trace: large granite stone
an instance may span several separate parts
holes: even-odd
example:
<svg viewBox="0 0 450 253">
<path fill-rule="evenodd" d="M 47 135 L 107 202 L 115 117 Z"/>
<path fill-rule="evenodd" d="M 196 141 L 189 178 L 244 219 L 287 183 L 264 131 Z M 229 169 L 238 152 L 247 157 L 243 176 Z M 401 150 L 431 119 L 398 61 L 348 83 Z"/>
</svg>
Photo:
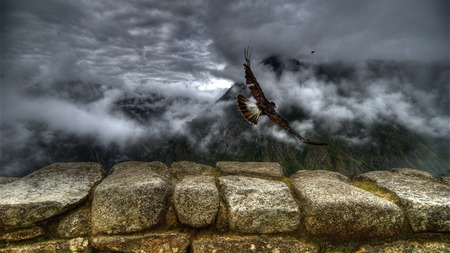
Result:
<svg viewBox="0 0 450 253">
<path fill-rule="evenodd" d="M 256 253 L 254 252 L 263 253 L 319 253 L 319 248 L 313 244 L 304 242 L 296 239 L 279 237 L 257 236 L 245 236 L 223 235 L 221 236 L 203 236 L 194 240 L 192 244 L 192 253 L 208 253 L 212 252 L 219 253 L 232 253 L 236 252 L 245 253 Z"/>
<path fill-rule="evenodd" d="M 392 242 L 379 245 L 364 245 L 354 253 L 393 253 L 397 252 L 420 253 L 450 253 L 450 243 L 427 241 L 429 242 L 409 241 L 395 241 L 397 242 Z"/>
<path fill-rule="evenodd" d="M 238 232 L 247 233 L 268 233 L 287 232 L 295 230 L 299 227 L 300 217 L 299 209 L 286 184 L 282 182 L 238 176 L 227 176 L 219 178 L 221 192 L 228 209 L 228 222 L 230 229 Z"/>
<path fill-rule="evenodd" d="M 216 163 L 216 167 L 225 175 L 240 175 L 251 176 L 268 177 L 279 178 L 283 176 L 283 172 L 282 168 L 279 163 L 267 162 L 246 162 L 224 161 L 220 161 Z"/>
<path fill-rule="evenodd" d="M 101 182 L 96 189 L 93 195 L 92 208 L 92 233 L 97 234 L 103 233 L 110 234 L 126 233 L 138 231 L 152 227 L 162 221 L 164 214 L 168 207 L 168 200 L 173 190 L 167 166 L 159 162 L 125 162 L 114 166 L 110 175 Z"/>
<path fill-rule="evenodd" d="M 179 221 L 183 224 L 195 227 L 202 227 L 210 225 L 214 222 L 219 206 L 219 193 L 215 183 L 215 178 L 212 176 L 191 176 L 184 179 L 176 185 L 174 193 L 173 200 L 176 211 Z"/>
<path fill-rule="evenodd" d="M 342 240 L 367 239 L 392 236 L 398 234 L 404 223 L 404 217 L 400 208 L 396 205 L 384 199 L 349 184 L 333 172 L 321 171 L 301 171 L 291 176 L 292 184 L 299 199 L 306 229 L 311 234 L 315 236 L 321 236 L 336 240 Z"/>
<path fill-rule="evenodd" d="M 168 232 L 158 232 L 135 235 L 98 236 L 93 237 L 92 244 L 95 249 L 100 250 L 99 252 L 124 252 L 135 253 L 133 252 L 148 253 L 160 252 L 163 253 L 177 253 L 188 252 L 188 248 L 190 243 L 191 234 L 186 232 L 170 231 Z"/>
<path fill-rule="evenodd" d="M 413 230 L 416 232 L 450 232 L 450 187 L 426 178 L 413 176 L 386 171 L 373 171 L 359 176 L 356 180 L 366 180 L 374 183 L 379 187 L 387 190 L 391 192 L 397 197 L 402 208 L 406 214 Z"/>
<path fill-rule="evenodd" d="M 74 239 L 60 240 L 52 240 L 36 243 L 28 244 L 24 244 L 16 246 L 12 246 L 7 248 L 0 249 L 0 253 L 52 253 L 71 252 L 86 253 L 91 252 L 88 239 L 84 238 L 72 238 Z"/>
<path fill-rule="evenodd" d="M 104 178 L 104 171 L 100 164 L 92 163 L 59 163 L 48 166 L 18 180 L 5 184 L 0 185 L 0 227 L 7 226 L 14 226 L 19 227 L 30 226 L 39 221 L 44 220 L 61 213 L 67 210 L 83 200 L 87 197 L 92 187 L 99 183 Z"/>
</svg>

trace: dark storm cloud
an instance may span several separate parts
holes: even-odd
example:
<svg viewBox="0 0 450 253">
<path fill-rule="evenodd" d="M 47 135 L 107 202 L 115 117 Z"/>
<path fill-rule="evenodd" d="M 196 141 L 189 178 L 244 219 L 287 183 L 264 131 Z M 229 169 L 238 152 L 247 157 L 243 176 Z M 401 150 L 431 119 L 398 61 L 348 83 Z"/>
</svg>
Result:
<svg viewBox="0 0 450 253">
<path fill-rule="evenodd" d="M 197 72 L 207 72 L 209 67 L 213 67 L 205 47 L 209 41 L 202 33 L 202 27 L 197 20 L 201 12 L 198 3 L 192 2 L 188 4 L 181 3 L 163 3 L 144 1 L 80 1 L 76 2 L 66 1 L 48 1 L 41 3 L 34 1 L 10 1 L 3 3 L 8 7 L 3 11 L 5 15 L 1 30 L 3 40 L 2 45 L 3 59 L 23 59 L 25 62 L 35 58 L 40 64 L 50 61 L 53 55 L 65 51 L 73 52 L 84 67 L 102 75 L 111 75 L 134 78 L 140 78 L 144 75 L 157 77 L 161 80 L 169 82 L 176 81 L 187 81 L 196 82 L 198 78 L 193 76 Z"/>
<path fill-rule="evenodd" d="M 243 45 L 250 45 L 262 52 L 297 57 L 307 58 L 318 61 L 380 59 L 391 59 L 402 60 L 407 59 L 424 61 L 435 60 L 446 60 L 448 56 L 448 42 L 449 26 L 448 1 L 406 1 L 402 0 L 392 1 L 387 0 L 377 1 L 320 1 L 285 1 L 281 2 L 265 1 L 212 1 L 209 6 L 208 27 L 207 32 L 214 40 L 216 48 L 234 62 L 240 58 Z M 314 55 L 309 54 L 313 50 L 317 51 Z"/>
<path fill-rule="evenodd" d="M 345 1 L 232 1 L 92 1 L 48 1 L 44 3 L 23 0 L 19 1 L 3 1 L 1 30 L 2 34 L 2 59 L 21 59 L 28 62 L 34 60 L 40 64 L 50 61 L 52 56 L 59 52 L 69 51 L 74 53 L 81 64 L 99 74 L 130 78 L 134 81 L 151 77 L 151 81 L 175 82 L 180 81 L 193 83 L 210 81 L 209 77 L 213 76 L 237 79 L 243 48 L 249 45 L 266 55 L 275 54 L 318 61 L 377 59 L 393 59 L 432 60 L 448 58 L 448 1 L 426 1 Z M 311 55 L 313 49 L 316 53 Z"/>
</svg>

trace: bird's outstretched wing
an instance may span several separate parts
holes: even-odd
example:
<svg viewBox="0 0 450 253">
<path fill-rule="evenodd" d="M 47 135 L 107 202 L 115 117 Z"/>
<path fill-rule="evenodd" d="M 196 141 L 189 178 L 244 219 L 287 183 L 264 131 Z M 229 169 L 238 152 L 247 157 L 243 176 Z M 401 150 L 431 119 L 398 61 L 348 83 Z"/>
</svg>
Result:
<svg viewBox="0 0 450 253">
<path fill-rule="evenodd" d="M 267 116 L 275 123 L 276 123 L 289 133 L 295 136 L 301 141 L 306 144 L 324 146 L 322 145 L 327 145 L 327 143 L 319 143 L 311 141 L 301 136 L 301 135 L 291 128 L 287 121 L 285 120 L 278 114 L 274 111 L 270 112 L 272 113 L 267 113 Z"/>
<path fill-rule="evenodd" d="M 258 123 L 258 120 L 262 112 L 256 103 L 250 101 L 246 98 L 240 94 L 238 94 L 237 97 L 237 104 L 239 109 L 241 113 L 244 117 L 246 121 L 255 125 Z"/>
<path fill-rule="evenodd" d="M 263 105 L 263 104 L 267 104 L 269 102 L 265 96 L 257 80 L 252 71 L 251 67 L 251 63 L 253 51 L 252 48 L 248 47 L 248 48 L 244 49 L 245 62 L 243 65 L 245 70 L 245 74 L 246 84 L 248 85 L 252 95 L 258 104 Z"/>
<path fill-rule="evenodd" d="M 256 104 L 251 102 L 241 95 L 239 94 L 237 97 L 237 101 L 238 107 L 246 120 L 251 123 L 256 125 L 260 116 L 265 114 L 274 122 L 281 126 L 285 130 L 289 133 L 297 137 L 301 141 L 306 144 L 315 145 L 328 145 L 325 143 L 319 143 L 308 140 L 303 137 L 289 126 L 288 122 L 278 115 L 273 107 L 266 106 L 269 104 L 273 104 L 268 101 L 263 92 L 257 80 L 252 71 L 251 66 L 251 60 L 253 52 L 251 48 L 244 49 L 245 61 L 244 66 L 245 72 L 246 84 L 248 85 L 252 95 L 258 104 Z"/>
</svg>

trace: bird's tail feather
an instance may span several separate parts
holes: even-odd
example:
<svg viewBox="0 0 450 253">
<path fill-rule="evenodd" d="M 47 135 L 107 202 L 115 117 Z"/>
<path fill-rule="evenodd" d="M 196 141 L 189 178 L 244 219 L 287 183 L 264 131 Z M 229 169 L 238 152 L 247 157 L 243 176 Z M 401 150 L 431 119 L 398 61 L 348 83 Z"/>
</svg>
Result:
<svg viewBox="0 0 450 253">
<path fill-rule="evenodd" d="M 237 96 L 237 104 L 239 109 L 241 113 L 248 122 L 256 125 L 261 114 L 261 111 L 257 105 L 257 104 L 252 102 L 239 93 Z"/>
</svg>

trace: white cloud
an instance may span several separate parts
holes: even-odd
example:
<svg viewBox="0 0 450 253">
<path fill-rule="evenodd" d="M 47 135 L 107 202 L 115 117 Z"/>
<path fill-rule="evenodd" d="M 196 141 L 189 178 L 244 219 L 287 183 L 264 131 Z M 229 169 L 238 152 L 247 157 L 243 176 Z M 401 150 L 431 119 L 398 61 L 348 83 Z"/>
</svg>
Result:
<svg viewBox="0 0 450 253">
<path fill-rule="evenodd" d="M 344 132 L 349 122 L 359 122 L 368 127 L 373 126 L 380 122 L 387 122 L 396 123 L 416 133 L 434 137 L 444 137 L 448 135 L 448 129 L 449 115 L 439 107 L 438 101 L 448 100 L 447 94 L 442 93 L 446 88 L 435 83 L 435 88 L 430 88 L 425 81 L 430 76 L 423 73 L 410 73 L 406 71 L 412 63 L 405 62 L 401 65 L 390 66 L 388 62 L 378 62 L 379 66 L 367 66 L 350 64 L 346 66 L 336 63 L 329 69 L 342 69 L 349 68 L 358 70 L 349 78 L 337 78 L 333 80 L 328 80 L 323 76 L 317 75 L 317 69 L 305 69 L 299 72 L 284 71 L 278 81 L 273 72 L 263 72 L 261 66 L 254 67 L 254 72 L 267 96 L 276 103 L 281 114 L 299 113 L 304 115 L 305 122 L 310 118 L 330 134 L 338 134 Z M 413 69 L 422 69 L 418 64 Z M 374 77 L 377 68 L 380 72 Z M 312 129 L 303 129 L 306 133 Z M 365 135 L 359 137 L 368 140 Z M 435 75 L 433 80 L 440 80 Z M 301 133 L 302 131 L 298 126 L 297 130 Z M 349 136 L 340 136 L 344 139 Z M 441 79 L 443 85 L 445 81 Z"/>
<path fill-rule="evenodd" d="M 95 136 L 101 143 L 105 144 L 113 142 L 122 143 L 130 139 L 136 138 L 144 133 L 143 127 L 137 125 L 133 122 L 124 118 L 119 115 L 111 115 L 109 110 L 111 105 L 108 101 L 100 101 L 84 106 L 73 104 L 56 99 L 36 99 L 30 98 L 16 105 L 14 114 L 6 115 L 8 123 L 6 124 L 21 125 L 21 122 L 37 122 L 44 123 L 49 130 L 56 131 L 62 131 L 71 134 L 76 134 L 82 136 Z"/>
</svg>

